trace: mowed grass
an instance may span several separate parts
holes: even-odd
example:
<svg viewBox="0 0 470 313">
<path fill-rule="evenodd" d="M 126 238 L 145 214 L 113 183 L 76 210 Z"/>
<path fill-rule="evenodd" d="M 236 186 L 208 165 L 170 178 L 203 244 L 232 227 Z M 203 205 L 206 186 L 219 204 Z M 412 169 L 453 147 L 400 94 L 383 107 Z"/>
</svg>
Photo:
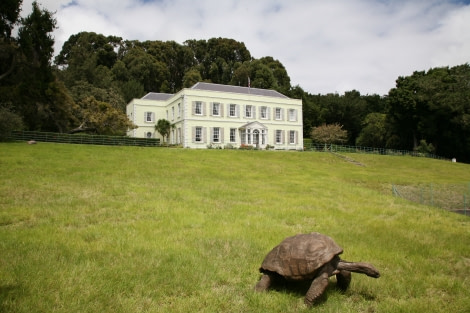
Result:
<svg viewBox="0 0 470 313">
<path fill-rule="evenodd" d="M 360 167 L 328 153 L 225 150 L 197 150 L 48 144 L 0 143 L 0 312 L 361 312 L 462 312 L 470 310 L 470 217 L 409 202 L 392 196 L 392 184 L 468 184 L 470 180 L 470 165 L 420 158 L 348 154 L 366 166 Z M 333 277 L 326 301 L 309 310 L 302 303 L 307 286 L 290 284 L 265 293 L 254 293 L 253 288 L 260 276 L 258 269 L 266 253 L 288 235 L 318 231 L 331 236 L 344 250 L 343 259 L 370 262 L 383 274 L 378 280 L 354 273 L 350 288 L 345 294 L 335 290 Z"/>
</svg>

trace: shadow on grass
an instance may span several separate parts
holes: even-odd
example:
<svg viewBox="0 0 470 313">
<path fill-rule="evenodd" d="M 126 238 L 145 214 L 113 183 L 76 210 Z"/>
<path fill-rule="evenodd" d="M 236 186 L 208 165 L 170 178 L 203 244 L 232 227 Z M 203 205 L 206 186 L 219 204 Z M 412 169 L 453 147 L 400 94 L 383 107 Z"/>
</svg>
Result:
<svg viewBox="0 0 470 313">
<path fill-rule="evenodd" d="M 12 301 L 7 301 L 10 299 L 15 298 L 13 295 L 17 289 L 21 288 L 17 285 L 0 285 L 0 311 L 1 313 L 5 312 L 12 312 L 11 303 Z"/>
<path fill-rule="evenodd" d="M 278 292 L 285 293 L 291 295 L 295 297 L 304 298 L 307 292 L 311 285 L 312 281 L 296 281 L 298 282 L 283 280 L 278 280 L 270 289 L 271 292 Z M 365 301 L 375 301 L 376 297 L 374 295 L 364 291 L 355 291 L 350 288 L 346 291 L 343 291 L 337 287 L 335 279 L 330 279 L 327 289 L 321 298 L 314 305 L 319 305 L 327 301 L 329 295 L 337 294 L 341 294 L 354 299 L 361 299 Z"/>
</svg>

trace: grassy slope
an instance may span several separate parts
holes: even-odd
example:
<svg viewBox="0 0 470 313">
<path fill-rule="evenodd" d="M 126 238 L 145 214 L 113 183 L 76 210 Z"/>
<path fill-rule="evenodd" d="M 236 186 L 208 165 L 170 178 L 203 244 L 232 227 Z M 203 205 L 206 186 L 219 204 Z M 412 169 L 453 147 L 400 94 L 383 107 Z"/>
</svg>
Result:
<svg viewBox="0 0 470 313">
<path fill-rule="evenodd" d="M 29 146 L 23 143 L 0 144 L 0 312 L 263 312 L 290 312 L 309 311 L 303 306 L 304 286 L 284 288 L 263 294 L 256 294 L 251 290 L 259 277 L 257 270 L 265 254 L 283 238 L 301 232 L 320 231 L 333 237 L 345 250 L 343 257 L 348 260 L 372 262 L 381 272 L 383 277 L 376 280 L 354 273 L 350 289 L 343 295 L 331 287 L 326 302 L 315 308 L 317 312 L 460 312 L 469 308 L 470 245 L 469 218 L 430 207 L 413 204 L 391 196 L 391 184 L 435 183 L 440 184 L 469 184 L 470 166 L 420 158 L 359 155 L 349 155 L 367 166 L 359 167 L 327 153 L 220 150 L 191 150 L 44 144 Z"/>
</svg>

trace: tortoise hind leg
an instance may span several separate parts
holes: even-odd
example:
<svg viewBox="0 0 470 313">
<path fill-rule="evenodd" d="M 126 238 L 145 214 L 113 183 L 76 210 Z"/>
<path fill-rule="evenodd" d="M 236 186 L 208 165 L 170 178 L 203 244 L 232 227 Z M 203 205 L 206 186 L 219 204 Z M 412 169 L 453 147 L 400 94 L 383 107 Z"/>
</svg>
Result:
<svg viewBox="0 0 470 313">
<path fill-rule="evenodd" d="M 351 272 L 344 270 L 343 270 L 336 274 L 337 283 L 337 287 L 343 292 L 347 290 L 351 281 Z"/>
<path fill-rule="evenodd" d="M 314 279 L 309 289 L 308 290 L 306 295 L 304 301 L 305 304 L 310 307 L 314 304 L 319 301 L 327 288 L 329 283 L 329 276 L 327 272 L 323 272 L 318 276 Z"/>
</svg>

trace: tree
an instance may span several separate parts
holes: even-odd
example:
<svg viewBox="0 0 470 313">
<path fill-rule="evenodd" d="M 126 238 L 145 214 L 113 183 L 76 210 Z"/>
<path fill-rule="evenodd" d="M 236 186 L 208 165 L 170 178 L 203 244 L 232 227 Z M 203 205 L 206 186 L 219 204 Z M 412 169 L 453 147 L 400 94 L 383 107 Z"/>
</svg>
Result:
<svg viewBox="0 0 470 313">
<path fill-rule="evenodd" d="M 161 120 L 158 120 L 156 125 L 155 126 L 155 130 L 159 132 L 162 136 L 165 143 L 165 138 L 167 138 L 167 140 L 170 133 L 170 131 L 173 126 L 168 120 L 164 119 L 159 119 Z"/>
<path fill-rule="evenodd" d="M 186 72 L 183 79 L 183 88 L 188 88 L 192 86 L 196 83 L 202 81 L 202 78 L 199 71 L 195 68 Z"/>
<path fill-rule="evenodd" d="M 191 57 L 195 60 L 195 64 L 191 64 L 191 67 L 197 66 L 203 79 L 214 83 L 223 84 L 229 84 L 238 85 L 238 81 L 233 82 L 234 71 L 238 65 L 251 60 L 252 58 L 250 53 L 243 42 L 238 42 L 232 39 L 222 38 L 212 38 L 207 41 L 205 40 L 188 40 L 184 42 L 184 45 L 188 47 L 192 53 Z M 248 78 L 245 75 L 245 80 Z"/>
<path fill-rule="evenodd" d="M 445 156 L 449 158 L 455 157 L 464 161 L 470 161 L 470 145 L 469 141 L 470 133 L 470 91 L 468 87 L 470 83 L 470 65 L 466 64 L 451 68 L 447 67 L 430 69 L 429 71 L 414 72 L 411 76 L 397 78 L 396 88 L 391 89 L 388 96 L 387 119 L 391 135 L 386 146 L 403 149 L 417 150 L 422 140 L 428 145 L 432 145 L 438 155 Z"/>
<path fill-rule="evenodd" d="M 347 131 L 342 129 L 342 126 L 338 124 L 324 124 L 318 127 L 314 127 L 311 132 L 311 138 L 314 143 L 331 144 L 341 144 L 347 141 Z"/>
<path fill-rule="evenodd" d="M 12 30 L 18 23 L 21 10 L 22 0 L 4 0 L 0 2 L 0 80 L 12 73 L 16 63 L 17 57 L 17 46 L 14 39 L 11 36 Z"/>
<path fill-rule="evenodd" d="M 19 116 L 10 110 L 9 108 L 0 106 L 0 141 L 4 141 L 8 139 L 12 130 L 22 130 L 24 126 L 20 116 Z"/>
<path fill-rule="evenodd" d="M 170 77 L 170 73 L 167 65 L 150 54 L 146 52 L 146 50 L 140 47 L 137 47 L 130 50 L 122 59 L 128 71 L 130 78 L 142 84 L 144 88 L 145 92 L 160 92 L 164 81 L 169 81 Z"/>
<path fill-rule="evenodd" d="M 92 97 L 89 97 L 82 100 L 79 104 L 80 108 L 77 110 L 76 114 L 80 121 L 80 126 L 70 131 L 70 133 L 87 132 L 91 132 L 102 135 L 113 135 L 120 136 L 124 135 L 128 129 L 133 129 L 137 127 L 128 119 L 125 113 L 114 107 L 110 104 L 105 102 L 99 101 Z"/>
<path fill-rule="evenodd" d="M 362 146 L 373 147 L 385 147 L 386 135 L 387 135 L 386 122 L 386 114 L 380 113 L 371 113 L 366 116 L 363 122 L 363 127 L 359 135 L 356 140 L 356 145 Z"/>
<path fill-rule="evenodd" d="M 37 2 L 32 2 L 32 13 L 26 17 L 17 20 L 18 27 L 17 38 L 9 37 L 9 42 L 15 45 L 15 53 L 10 59 L 14 65 L 0 81 L 0 105 L 9 104 L 10 111 L 20 116 L 24 123 L 26 129 L 31 130 L 56 131 L 65 131 L 73 120 L 72 111 L 73 101 L 69 101 L 68 92 L 61 82 L 57 80 L 50 61 L 53 54 L 54 38 L 50 35 L 56 26 L 56 21 L 51 12 L 40 8 Z M 6 36 L 10 36 L 9 29 L 5 30 L 5 25 L 11 25 L 12 21 L 3 24 L 2 41 L 5 42 Z M 7 0 L 7 4 L 13 2 L 11 0 Z"/>
</svg>

